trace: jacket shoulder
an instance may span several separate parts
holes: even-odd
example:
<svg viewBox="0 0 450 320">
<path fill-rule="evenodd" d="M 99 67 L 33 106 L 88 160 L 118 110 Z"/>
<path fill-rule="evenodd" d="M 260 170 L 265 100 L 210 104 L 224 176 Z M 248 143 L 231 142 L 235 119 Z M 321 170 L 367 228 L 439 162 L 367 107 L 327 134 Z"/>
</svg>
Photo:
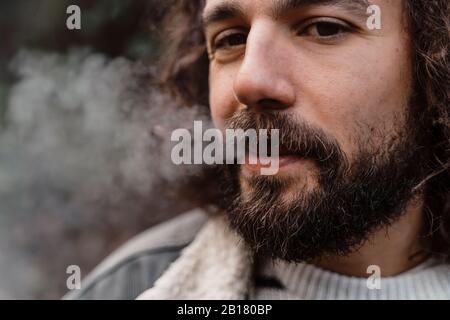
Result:
<svg viewBox="0 0 450 320">
<path fill-rule="evenodd" d="M 196 235 L 207 219 L 207 215 L 202 209 L 194 209 L 144 231 L 127 242 L 111 254 L 104 260 L 82 281 L 80 290 L 74 290 L 65 295 L 62 299 L 113 299 L 121 300 L 134 299 L 141 293 L 152 286 L 172 262 L 178 258 L 182 249 L 192 242 Z"/>
</svg>

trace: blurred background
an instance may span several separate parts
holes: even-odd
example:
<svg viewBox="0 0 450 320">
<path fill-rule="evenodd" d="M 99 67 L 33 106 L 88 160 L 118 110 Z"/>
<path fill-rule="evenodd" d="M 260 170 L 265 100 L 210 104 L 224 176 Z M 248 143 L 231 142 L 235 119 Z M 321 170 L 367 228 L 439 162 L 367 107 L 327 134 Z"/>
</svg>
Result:
<svg viewBox="0 0 450 320">
<path fill-rule="evenodd" d="M 170 161 L 170 134 L 173 129 L 182 127 L 191 128 L 194 120 L 209 121 L 206 108 L 201 106 L 188 108 L 178 105 L 154 86 L 155 64 L 161 54 L 161 22 L 172 1 L 140 0 L 9 0 L 0 3 L 0 299 L 59 299 L 66 291 L 66 268 L 70 265 L 79 265 L 83 277 L 108 254 L 134 235 L 195 205 L 195 196 L 180 199 L 178 189 L 193 179 L 200 179 L 201 169 L 174 167 Z M 67 7 L 74 4 L 81 8 L 81 30 L 67 30 Z"/>
</svg>

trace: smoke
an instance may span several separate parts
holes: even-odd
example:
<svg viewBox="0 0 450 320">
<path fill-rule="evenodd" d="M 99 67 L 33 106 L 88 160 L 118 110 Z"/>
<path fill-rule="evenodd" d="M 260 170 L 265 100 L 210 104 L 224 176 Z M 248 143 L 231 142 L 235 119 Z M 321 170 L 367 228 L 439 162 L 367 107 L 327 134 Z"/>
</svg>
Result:
<svg viewBox="0 0 450 320">
<path fill-rule="evenodd" d="M 109 251 L 136 232 L 184 208 L 187 204 L 182 201 L 171 205 L 167 203 L 172 186 L 182 180 L 201 173 L 199 166 L 181 167 L 173 165 L 170 159 L 171 146 L 170 135 L 175 128 L 192 128 L 194 120 L 203 120 L 206 127 L 211 126 L 207 109 L 201 106 L 190 108 L 180 106 L 152 84 L 156 70 L 140 63 L 133 63 L 123 58 L 112 59 L 84 50 L 75 50 L 66 55 L 22 51 L 12 62 L 12 71 L 19 80 L 12 88 L 7 109 L 7 125 L 0 134 L 0 297 L 55 298 L 65 289 L 65 267 L 70 264 L 92 267 Z"/>
</svg>

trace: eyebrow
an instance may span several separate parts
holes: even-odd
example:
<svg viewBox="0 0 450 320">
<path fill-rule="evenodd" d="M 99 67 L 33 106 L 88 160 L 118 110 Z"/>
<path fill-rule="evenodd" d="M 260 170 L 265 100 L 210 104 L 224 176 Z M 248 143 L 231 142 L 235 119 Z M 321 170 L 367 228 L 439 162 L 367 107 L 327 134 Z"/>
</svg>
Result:
<svg viewBox="0 0 450 320">
<path fill-rule="evenodd" d="M 234 18 L 242 18 L 244 15 L 244 11 L 242 7 L 238 3 L 234 1 L 224 1 L 219 4 L 208 10 L 203 12 L 202 19 L 202 23 L 204 28 L 212 24 L 226 20 Z"/>
<path fill-rule="evenodd" d="M 288 11 L 297 10 L 309 6 L 337 6 L 353 13 L 362 19 L 367 19 L 367 9 L 372 3 L 368 0 L 274 0 L 274 7 L 271 11 L 271 15 L 275 18 L 285 15 Z M 203 28 L 207 28 L 209 25 L 226 20 L 237 18 L 242 18 L 245 16 L 244 9 L 240 6 L 238 2 L 232 0 L 228 0 L 222 2 L 211 9 L 204 11 L 202 18 Z"/>
</svg>

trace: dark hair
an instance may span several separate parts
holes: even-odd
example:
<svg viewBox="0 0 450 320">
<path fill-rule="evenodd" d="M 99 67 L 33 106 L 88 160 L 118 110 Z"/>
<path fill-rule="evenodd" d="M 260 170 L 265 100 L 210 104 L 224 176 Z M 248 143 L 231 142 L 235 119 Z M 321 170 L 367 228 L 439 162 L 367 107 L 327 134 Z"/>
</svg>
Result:
<svg viewBox="0 0 450 320">
<path fill-rule="evenodd" d="M 175 0 L 173 5 L 166 17 L 164 25 L 167 36 L 164 45 L 164 54 L 161 61 L 160 80 L 164 89 L 168 89 L 172 95 L 182 101 L 184 104 L 189 106 L 195 104 L 208 105 L 208 78 L 209 60 L 206 48 L 202 25 L 202 13 L 206 0 Z"/>
<path fill-rule="evenodd" d="M 450 252 L 450 170 L 446 170 L 450 167 L 450 0 L 403 0 L 406 12 L 409 19 L 409 26 L 413 47 L 413 58 L 415 71 L 416 88 L 424 103 L 428 115 L 432 117 L 432 126 L 431 130 L 433 138 L 433 152 L 437 160 L 441 164 L 439 169 L 427 179 L 426 204 L 430 210 L 429 225 L 432 230 L 433 250 L 443 254 L 448 257 Z M 202 27 L 201 16 L 206 0 L 174 0 L 174 4 L 166 18 L 166 30 L 168 34 L 162 68 L 160 73 L 162 86 L 167 89 L 185 105 L 198 104 L 208 106 L 208 74 L 209 62 Z"/>
</svg>

